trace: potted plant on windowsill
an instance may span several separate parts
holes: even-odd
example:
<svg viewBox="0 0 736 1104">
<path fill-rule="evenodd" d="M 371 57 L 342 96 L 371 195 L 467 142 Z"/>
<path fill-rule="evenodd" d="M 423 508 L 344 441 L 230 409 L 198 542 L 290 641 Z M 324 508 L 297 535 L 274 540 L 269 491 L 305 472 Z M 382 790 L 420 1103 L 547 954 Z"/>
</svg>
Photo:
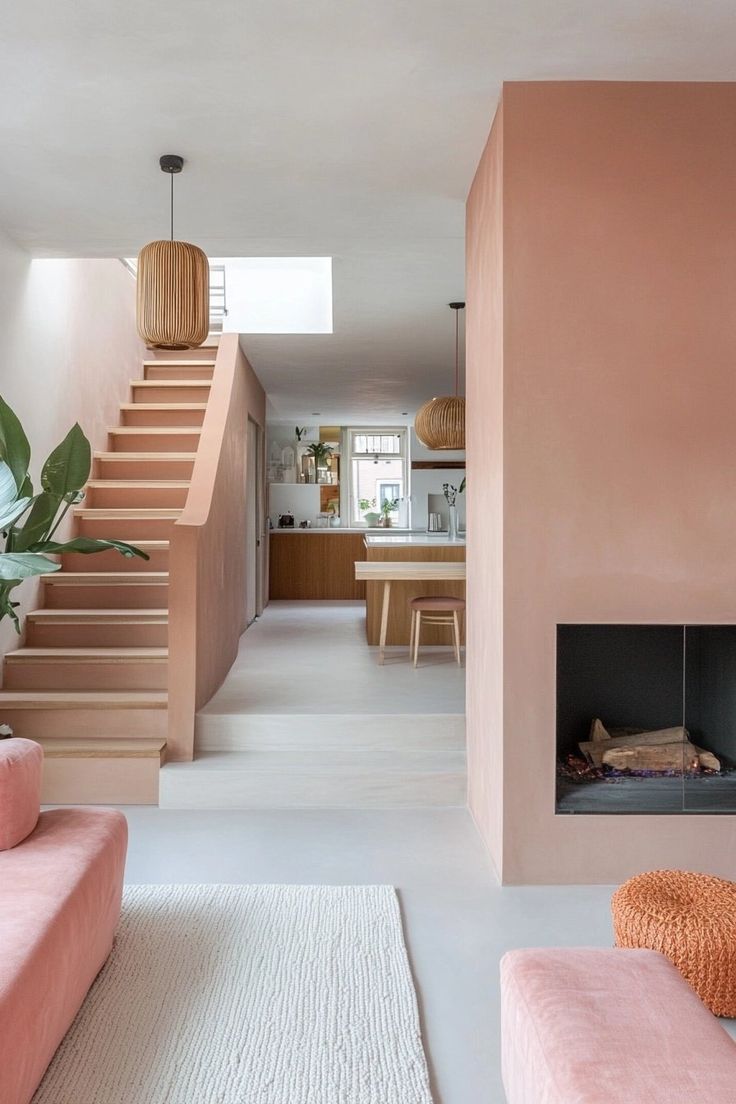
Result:
<svg viewBox="0 0 736 1104">
<path fill-rule="evenodd" d="M 383 527 L 387 528 L 391 527 L 392 523 L 391 515 L 395 512 L 398 506 L 399 500 L 398 498 L 387 498 L 382 501 L 381 506 L 382 521 L 380 523 Z"/>
<path fill-rule="evenodd" d="M 148 554 L 122 541 L 81 537 L 59 542 L 53 538 L 69 510 L 83 499 L 91 465 L 91 446 L 79 425 L 75 424 L 63 440 L 51 453 L 42 468 L 40 477 L 41 489 L 35 493 L 28 471 L 31 457 L 30 444 L 19 420 L 10 407 L 0 397 L 0 580 L 0 619 L 11 617 L 17 632 L 22 631 L 16 610 L 19 603 L 11 600 L 12 591 L 26 578 L 52 573 L 61 569 L 61 563 L 48 557 L 65 552 L 89 554 L 113 548 L 127 558 L 135 556 L 148 560 Z"/>
<path fill-rule="evenodd" d="M 360 511 L 362 512 L 365 523 L 370 527 L 377 527 L 381 517 L 380 513 L 374 510 L 376 503 L 375 499 L 360 498 L 358 503 Z"/>
</svg>

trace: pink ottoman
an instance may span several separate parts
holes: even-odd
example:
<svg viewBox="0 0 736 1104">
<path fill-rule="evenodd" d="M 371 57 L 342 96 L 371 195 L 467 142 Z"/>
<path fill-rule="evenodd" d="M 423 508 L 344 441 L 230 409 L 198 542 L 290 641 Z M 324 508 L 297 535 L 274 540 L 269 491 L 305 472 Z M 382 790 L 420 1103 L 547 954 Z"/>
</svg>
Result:
<svg viewBox="0 0 736 1104">
<path fill-rule="evenodd" d="M 736 1045 L 665 956 L 650 950 L 538 949 L 508 952 L 501 961 L 502 1020 L 502 1071 L 508 1104 L 730 1104 L 736 1099 Z"/>
<path fill-rule="evenodd" d="M 28 1104 L 51 1059 L 111 949 L 114 931 L 119 917 L 128 829 L 123 815 L 114 810 L 66 808 L 39 814 L 38 791 L 42 761 L 38 744 L 17 739 L 0 741 L 0 840 L 14 838 L 13 826 L 30 823 L 30 834 L 9 849 L 0 851 L 0 1101 L 4 1104 Z M 18 786 L 12 785 L 17 772 Z"/>
</svg>

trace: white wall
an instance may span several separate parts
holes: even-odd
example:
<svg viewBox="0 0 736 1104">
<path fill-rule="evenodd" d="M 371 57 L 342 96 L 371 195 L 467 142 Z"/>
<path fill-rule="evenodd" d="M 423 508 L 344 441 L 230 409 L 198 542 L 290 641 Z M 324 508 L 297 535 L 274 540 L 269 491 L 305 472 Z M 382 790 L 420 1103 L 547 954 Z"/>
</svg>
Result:
<svg viewBox="0 0 736 1104">
<path fill-rule="evenodd" d="M 413 528 L 422 529 L 426 528 L 428 523 L 428 514 L 427 499 L 429 494 L 442 494 L 443 482 L 459 487 L 465 474 L 465 469 L 441 469 L 411 470 L 411 502 L 412 506 L 411 523 Z M 418 439 L 413 426 L 410 435 L 410 456 L 412 461 L 465 461 L 465 451 L 433 451 L 426 448 Z M 465 494 L 458 494 L 456 500 L 459 528 L 465 529 Z"/>
<path fill-rule="evenodd" d="M 135 330 L 135 280 L 118 260 L 72 260 L 32 259 L 5 237 L 0 235 L 0 333 L 2 337 L 2 357 L 0 361 L 0 393 L 19 416 L 30 439 L 32 451 L 32 474 L 36 480 L 44 459 L 77 419 L 97 450 L 106 447 L 106 428 L 118 421 L 119 404 L 128 398 L 128 380 L 140 375 L 145 349 Z M 38 585 L 32 580 L 15 590 L 15 599 L 21 598 L 21 613 L 35 607 Z M 19 640 L 12 626 L 5 621 L 0 627 L 0 653 L 18 646 Z"/>
</svg>

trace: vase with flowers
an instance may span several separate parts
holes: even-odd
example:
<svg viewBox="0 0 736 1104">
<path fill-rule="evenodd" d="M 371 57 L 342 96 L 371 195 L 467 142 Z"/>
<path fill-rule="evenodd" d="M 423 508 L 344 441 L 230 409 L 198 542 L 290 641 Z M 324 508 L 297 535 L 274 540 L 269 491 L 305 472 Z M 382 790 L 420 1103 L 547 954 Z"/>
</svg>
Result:
<svg viewBox="0 0 736 1104">
<path fill-rule="evenodd" d="M 457 515 L 456 498 L 458 490 L 455 486 L 448 483 L 443 483 L 443 492 L 448 505 L 448 539 L 453 541 L 458 539 Z"/>
</svg>

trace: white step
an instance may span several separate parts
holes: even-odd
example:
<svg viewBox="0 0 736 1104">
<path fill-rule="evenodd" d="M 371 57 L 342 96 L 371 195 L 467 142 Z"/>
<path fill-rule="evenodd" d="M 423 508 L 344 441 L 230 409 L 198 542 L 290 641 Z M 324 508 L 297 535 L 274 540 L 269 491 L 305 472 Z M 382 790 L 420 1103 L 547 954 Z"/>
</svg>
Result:
<svg viewBox="0 0 736 1104">
<path fill-rule="evenodd" d="M 357 808 L 403 808 L 463 806 L 466 802 L 466 770 L 464 753 L 455 751 L 409 751 L 397 748 L 390 751 L 331 751 L 318 755 L 312 752 L 205 752 L 189 763 L 168 763 L 162 769 L 160 779 L 160 805 L 164 808 L 196 809 Z"/>
<path fill-rule="evenodd" d="M 215 713 L 206 709 L 197 715 L 195 722 L 195 746 L 200 752 L 221 750 L 242 751 L 339 751 L 347 748 L 378 751 L 398 749 L 418 751 L 450 751 L 463 752 L 465 748 L 465 714 L 337 714 Z"/>
</svg>

